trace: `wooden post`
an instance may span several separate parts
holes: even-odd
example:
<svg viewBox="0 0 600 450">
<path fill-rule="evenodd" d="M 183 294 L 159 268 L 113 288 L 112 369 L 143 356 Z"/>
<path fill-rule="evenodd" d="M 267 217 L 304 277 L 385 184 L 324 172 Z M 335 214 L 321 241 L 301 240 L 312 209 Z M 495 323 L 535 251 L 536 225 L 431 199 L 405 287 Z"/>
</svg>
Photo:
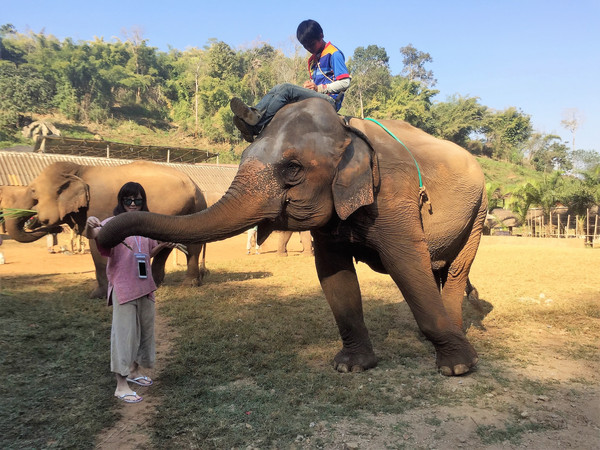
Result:
<svg viewBox="0 0 600 450">
<path fill-rule="evenodd" d="M 545 222 L 543 214 L 542 213 L 541 220 L 541 233 L 542 231 L 541 237 L 545 237 Z"/>
<path fill-rule="evenodd" d="M 570 213 L 567 218 L 566 233 L 568 238 L 569 229 L 570 225 Z"/>
<path fill-rule="evenodd" d="M 110 159 L 110 147 L 108 143 L 107 142 L 106 151 L 106 158 L 109 159 Z"/>
<path fill-rule="evenodd" d="M 552 213 L 550 210 L 549 215 L 549 237 L 552 237 L 553 235 L 553 224 L 552 217 Z"/>
<path fill-rule="evenodd" d="M 167 163 L 170 163 L 170 149 L 167 149 Z"/>
<path fill-rule="evenodd" d="M 586 211 L 586 233 L 585 242 L 587 243 L 589 239 L 591 242 L 590 227 L 589 212 L 589 208 L 587 208 Z"/>
<path fill-rule="evenodd" d="M 598 213 L 595 218 L 594 230 L 593 241 L 594 242 L 595 242 L 597 233 L 598 221 Z"/>
<path fill-rule="evenodd" d="M 561 239 L 560 238 L 561 236 L 560 229 L 561 225 L 560 218 L 560 213 L 557 213 L 557 238 Z"/>
</svg>

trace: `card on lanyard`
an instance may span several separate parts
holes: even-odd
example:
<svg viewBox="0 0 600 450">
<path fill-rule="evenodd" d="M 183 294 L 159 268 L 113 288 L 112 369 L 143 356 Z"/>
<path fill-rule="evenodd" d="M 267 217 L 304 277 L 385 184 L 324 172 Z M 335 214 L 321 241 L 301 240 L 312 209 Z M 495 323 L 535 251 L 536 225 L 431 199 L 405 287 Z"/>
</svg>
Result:
<svg viewBox="0 0 600 450">
<path fill-rule="evenodd" d="M 134 254 L 136 261 L 138 273 L 138 277 L 141 279 L 145 279 L 149 276 L 147 274 L 146 255 L 143 253 L 141 253 L 141 237 L 137 236 L 134 236 L 138 249 L 138 253 Z"/>
</svg>

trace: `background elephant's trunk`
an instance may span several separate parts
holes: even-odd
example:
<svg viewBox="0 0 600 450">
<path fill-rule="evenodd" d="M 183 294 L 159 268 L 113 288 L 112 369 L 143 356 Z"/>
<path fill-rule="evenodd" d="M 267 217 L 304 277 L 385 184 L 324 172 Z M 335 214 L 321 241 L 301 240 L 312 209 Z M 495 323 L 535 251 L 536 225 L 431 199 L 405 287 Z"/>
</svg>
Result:
<svg viewBox="0 0 600 450">
<path fill-rule="evenodd" d="M 33 242 L 45 236 L 50 232 L 60 232 L 63 230 L 59 227 L 50 229 L 46 228 L 40 229 L 30 232 L 25 231 L 25 225 L 28 219 L 26 218 L 20 218 L 18 219 L 6 219 L 5 226 L 7 232 L 12 239 L 22 243 L 28 243 Z"/>
<path fill-rule="evenodd" d="M 128 236 L 135 235 L 146 236 L 161 241 L 188 243 L 193 242 L 207 242 L 225 239 L 236 235 L 265 219 L 273 219 L 279 215 L 282 205 L 282 190 L 278 184 L 272 180 L 272 171 L 263 166 L 258 170 L 250 171 L 241 169 L 225 195 L 214 205 L 207 209 L 197 213 L 185 216 L 169 216 L 144 212 L 131 212 L 119 215 L 104 226 L 98 237 L 98 245 L 108 248 L 116 246 Z"/>
</svg>

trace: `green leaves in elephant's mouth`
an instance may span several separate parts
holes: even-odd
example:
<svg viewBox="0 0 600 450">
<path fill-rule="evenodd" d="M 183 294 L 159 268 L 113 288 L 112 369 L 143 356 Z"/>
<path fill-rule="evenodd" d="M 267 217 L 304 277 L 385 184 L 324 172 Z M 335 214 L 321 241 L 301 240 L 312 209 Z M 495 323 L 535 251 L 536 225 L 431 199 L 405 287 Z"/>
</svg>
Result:
<svg viewBox="0 0 600 450">
<path fill-rule="evenodd" d="M 0 223 L 4 222 L 7 219 L 11 219 L 32 218 L 37 215 L 37 211 L 29 210 L 25 209 L 9 208 L 5 208 L 0 211 Z"/>
</svg>

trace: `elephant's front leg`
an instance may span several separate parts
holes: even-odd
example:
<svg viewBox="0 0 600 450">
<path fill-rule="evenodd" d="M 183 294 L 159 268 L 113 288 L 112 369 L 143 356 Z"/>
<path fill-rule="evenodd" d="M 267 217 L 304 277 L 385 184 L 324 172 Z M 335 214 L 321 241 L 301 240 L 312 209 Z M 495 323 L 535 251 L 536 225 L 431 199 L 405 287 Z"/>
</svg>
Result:
<svg viewBox="0 0 600 450">
<path fill-rule="evenodd" d="M 340 372 L 359 372 L 376 366 L 377 362 L 363 317 L 361 293 L 351 255 L 338 246 L 315 239 L 315 259 L 318 276 L 323 290 L 334 315 L 343 343 L 343 349 L 334 357 L 334 368 Z"/>
</svg>

